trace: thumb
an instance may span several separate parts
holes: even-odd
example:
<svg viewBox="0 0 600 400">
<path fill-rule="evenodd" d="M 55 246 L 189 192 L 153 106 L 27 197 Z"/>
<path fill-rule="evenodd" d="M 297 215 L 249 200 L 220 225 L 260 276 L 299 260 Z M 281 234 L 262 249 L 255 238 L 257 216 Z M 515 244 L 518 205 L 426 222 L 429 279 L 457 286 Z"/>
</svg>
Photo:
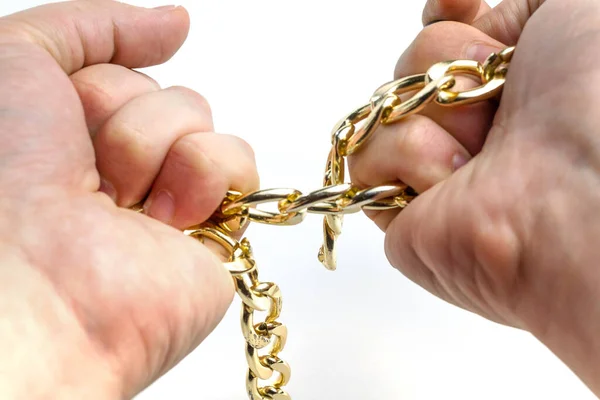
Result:
<svg viewBox="0 0 600 400">
<path fill-rule="evenodd" d="M 447 179 L 420 195 L 391 222 L 386 231 L 385 249 L 388 260 L 408 278 L 433 294 L 450 303 L 478 314 L 493 321 L 509 325 L 516 325 L 511 314 L 498 305 L 494 299 L 508 298 L 513 287 L 519 255 L 513 230 L 509 226 L 503 212 L 506 208 L 499 202 L 506 198 L 500 191 L 505 190 L 503 182 L 480 182 L 481 171 L 487 169 L 486 161 L 479 155 Z"/>
<path fill-rule="evenodd" d="M 473 26 L 497 40 L 507 45 L 515 45 L 518 40 L 525 25 L 534 12 L 536 12 L 544 2 L 544 0 L 505 0 L 489 12 L 482 15 L 473 22 Z"/>
</svg>

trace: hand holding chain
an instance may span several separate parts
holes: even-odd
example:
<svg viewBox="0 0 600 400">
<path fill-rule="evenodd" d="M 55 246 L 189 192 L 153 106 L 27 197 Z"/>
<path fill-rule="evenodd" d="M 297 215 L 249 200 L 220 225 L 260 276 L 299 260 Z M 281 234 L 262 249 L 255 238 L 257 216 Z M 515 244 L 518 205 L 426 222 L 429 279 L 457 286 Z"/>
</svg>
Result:
<svg viewBox="0 0 600 400">
<path fill-rule="evenodd" d="M 337 123 L 332 132 L 332 147 L 326 162 L 325 175 L 322 188 L 306 194 L 294 189 L 283 188 L 262 190 L 244 194 L 231 190 L 208 223 L 185 230 L 184 234 L 202 241 L 209 238 L 222 246 L 230 256 L 225 264 L 234 279 L 236 290 L 242 301 L 241 325 L 246 344 L 246 357 L 249 369 L 245 380 L 249 400 L 291 400 L 290 396 L 283 388 L 289 381 L 291 374 L 290 366 L 278 357 L 287 340 L 287 328 L 277 320 L 281 314 L 282 301 L 280 289 L 275 283 L 259 281 L 257 268 L 248 239 L 238 241 L 230 237 L 232 233 L 244 228 L 250 221 L 273 225 L 296 225 L 303 221 L 307 213 L 324 214 L 323 227 L 324 241 L 318 255 L 319 261 L 329 270 L 336 270 L 336 242 L 342 230 L 343 215 L 364 210 L 383 210 L 406 207 L 417 194 L 409 186 L 399 183 L 360 189 L 350 183 L 344 183 L 346 158 L 360 149 L 380 125 L 392 124 L 419 112 L 432 103 L 450 107 L 470 104 L 498 97 L 503 87 L 515 47 L 510 47 L 496 54 L 491 54 L 483 64 L 472 60 L 458 60 L 441 62 L 434 65 L 424 74 L 410 76 L 384 84 L 375 91 L 369 102 L 351 113 Z M 480 85 L 472 89 L 461 91 L 452 90 L 461 74 L 473 76 L 480 81 Z M 268 311 L 264 322 L 254 322 L 254 311 Z M 257 205 L 275 203 L 278 211 L 260 210 Z M 132 207 L 141 212 L 140 205 Z M 413 91 L 417 93 L 405 99 Z M 265 355 L 259 355 L 260 349 Z"/>
</svg>

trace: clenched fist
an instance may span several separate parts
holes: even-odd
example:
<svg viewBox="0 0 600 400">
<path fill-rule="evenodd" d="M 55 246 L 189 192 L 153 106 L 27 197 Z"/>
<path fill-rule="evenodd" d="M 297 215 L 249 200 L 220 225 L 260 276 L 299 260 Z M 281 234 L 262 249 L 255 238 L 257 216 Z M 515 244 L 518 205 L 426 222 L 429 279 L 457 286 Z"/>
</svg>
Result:
<svg viewBox="0 0 600 400">
<path fill-rule="evenodd" d="M 188 13 L 181 7 L 142 9 L 110 1 L 78 1 L 39 7 L 0 19 L 0 397 L 4 399 L 109 399 L 130 398 L 161 375 L 199 344 L 221 319 L 234 294 L 232 280 L 219 259 L 196 240 L 183 236 L 179 229 L 206 221 L 230 189 L 246 192 L 259 187 L 252 149 L 235 137 L 214 133 L 210 107 L 198 93 L 181 87 L 162 89 L 152 79 L 131 69 L 162 63 L 170 58 L 185 40 L 189 25 Z M 143 215 L 125 209 L 146 198 Z"/>
</svg>

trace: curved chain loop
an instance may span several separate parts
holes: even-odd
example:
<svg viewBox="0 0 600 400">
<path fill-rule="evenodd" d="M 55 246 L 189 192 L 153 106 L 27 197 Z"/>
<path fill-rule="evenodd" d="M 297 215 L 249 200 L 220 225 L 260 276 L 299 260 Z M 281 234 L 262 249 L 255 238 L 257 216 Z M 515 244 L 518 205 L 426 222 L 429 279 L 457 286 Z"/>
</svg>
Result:
<svg viewBox="0 0 600 400">
<path fill-rule="evenodd" d="M 497 54 L 493 53 L 487 58 L 483 65 L 484 71 L 485 80 L 489 81 L 495 76 L 504 76 L 514 53 L 515 47 L 508 47 Z"/>
<path fill-rule="evenodd" d="M 396 122 L 411 115 L 415 114 L 423 110 L 435 97 L 439 92 L 455 85 L 455 78 L 452 76 L 443 76 L 436 80 L 430 80 L 424 75 L 424 81 L 422 85 L 418 85 L 423 88 L 415 95 L 408 100 L 399 104 L 396 106 L 391 108 L 382 121 L 383 124 L 388 124 Z"/>
<path fill-rule="evenodd" d="M 272 189 L 256 191 L 243 196 L 239 196 L 226 203 L 223 203 L 220 211 L 224 215 L 230 217 L 242 217 L 246 211 L 250 221 L 273 225 L 296 225 L 303 221 L 305 214 L 304 210 L 293 212 L 273 212 L 260 210 L 252 207 L 256 205 L 274 202 L 279 203 L 283 201 L 293 201 L 302 195 L 297 189 Z"/>
</svg>

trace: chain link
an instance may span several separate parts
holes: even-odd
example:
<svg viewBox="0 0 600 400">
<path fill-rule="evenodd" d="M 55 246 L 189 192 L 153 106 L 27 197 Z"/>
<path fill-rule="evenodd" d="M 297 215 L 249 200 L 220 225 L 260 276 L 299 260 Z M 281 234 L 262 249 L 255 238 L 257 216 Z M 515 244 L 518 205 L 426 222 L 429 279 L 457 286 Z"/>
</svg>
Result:
<svg viewBox="0 0 600 400">
<path fill-rule="evenodd" d="M 246 239 L 238 242 L 229 235 L 251 222 L 275 225 L 296 225 L 303 221 L 308 213 L 323 214 L 323 244 L 317 257 L 328 270 L 336 270 L 336 242 L 342 230 L 343 215 L 364 210 L 404 209 L 417 195 L 414 190 L 402 183 L 378 186 L 362 189 L 345 182 L 346 158 L 360 150 L 368 141 L 379 126 L 395 123 L 421 111 L 432 103 L 447 107 L 466 105 L 490 99 L 500 94 L 505 82 L 509 64 L 515 48 L 510 47 L 496 54 L 491 54 L 483 64 L 472 60 L 445 61 L 435 64 L 424 74 L 409 76 L 383 85 L 376 90 L 368 103 L 353 111 L 335 125 L 331 134 L 332 147 L 327 158 L 322 188 L 305 194 L 294 188 L 267 189 L 245 194 L 230 190 L 210 222 L 214 225 L 186 230 L 184 234 L 201 240 L 210 239 L 220 244 L 230 255 L 226 266 L 234 279 L 236 290 L 242 301 L 241 327 L 246 343 L 246 357 L 249 368 L 246 381 L 247 392 L 250 400 L 290 400 L 291 396 L 282 388 L 288 383 L 291 373 L 289 365 L 278 357 L 287 340 L 287 328 L 277 320 L 281 312 L 281 291 L 275 283 L 259 282 L 258 273 L 249 243 Z M 479 86 L 463 91 L 453 90 L 460 75 L 469 75 L 480 81 Z M 257 323 L 254 318 L 255 311 L 268 311 L 265 321 Z M 141 207 L 137 204 L 133 209 L 141 212 Z M 258 209 L 270 205 L 272 210 Z"/>
</svg>

